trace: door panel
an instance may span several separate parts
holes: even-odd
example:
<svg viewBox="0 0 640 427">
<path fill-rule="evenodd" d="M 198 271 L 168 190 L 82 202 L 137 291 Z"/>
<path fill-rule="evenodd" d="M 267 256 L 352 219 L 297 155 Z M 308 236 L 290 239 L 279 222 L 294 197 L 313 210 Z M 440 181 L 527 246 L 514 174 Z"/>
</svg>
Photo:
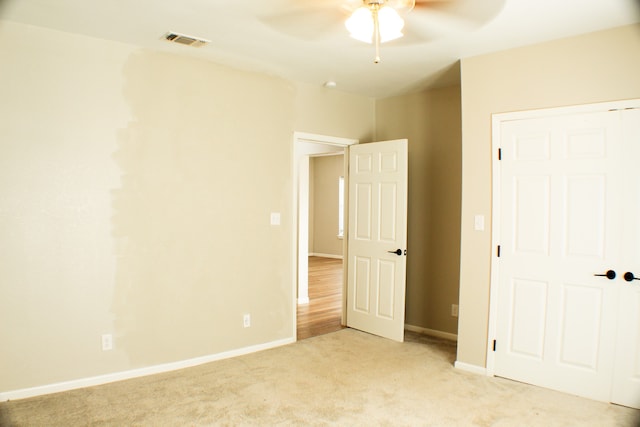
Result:
<svg viewBox="0 0 640 427">
<path fill-rule="evenodd" d="M 347 326 L 399 341 L 404 339 L 404 326 L 406 259 L 405 254 L 407 235 L 406 231 L 407 189 L 407 140 L 397 140 L 357 145 L 350 148 L 350 166 L 349 185 L 351 194 L 349 210 L 347 319 Z M 401 249 L 401 254 L 389 253 Z"/>
<path fill-rule="evenodd" d="M 588 257 L 600 259 L 604 258 L 605 211 L 607 199 L 605 182 L 606 178 L 604 175 L 582 175 L 564 177 L 564 194 L 566 206 L 564 222 L 566 231 L 566 249 L 565 253 L 567 257 Z"/>
<path fill-rule="evenodd" d="M 550 183 L 549 176 L 523 176 L 514 178 L 515 203 L 513 215 L 515 228 L 514 236 L 514 251 L 519 252 L 537 253 L 541 255 L 548 255 L 549 247 L 549 215 Z"/>
<path fill-rule="evenodd" d="M 543 357 L 547 304 L 548 286 L 547 282 L 522 279 L 514 279 L 512 283 L 510 313 L 512 321 L 511 330 L 509 336 L 509 350 L 512 354 L 541 361 Z"/>
<path fill-rule="evenodd" d="M 380 192 L 379 198 L 380 202 L 379 203 L 380 207 L 379 234 L 380 241 L 393 244 L 397 241 L 396 226 L 398 222 L 396 217 L 397 211 L 397 183 L 392 182 L 390 183 L 381 183 L 379 188 Z"/>
<path fill-rule="evenodd" d="M 353 310 L 360 313 L 367 315 L 370 313 L 370 291 L 374 285 L 371 282 L 371 259 L 358 256 L 354 258 L 355 260 L 355 269 L 353 269 L 353 278 L 354 282 L 353 293 Z"/>
<path fill-rule="evenodd" d="M 377 311 L 377 316 L 381 318 L 385 318 L 391 321 L 394 319 L 395 289 L 400 286 L 396 281 L 396 262 L 393 262 L 385 260 L 380 260 L 378 263 L 379 270 L 378 274 L 379 280 L 379 294 L 377 300 L 378 304 Z"/>
<path fill-rule="evenodd" d="M 567 367 L 584 368 L 597 373 L 597 364 L 600 344 L 603 304 L 603 290 L 590 286 L 566 284 L 562 288 L 561 311 L 561 333 L 559 343 L 559 362 Z"/>
<path fill-rule="evenodd" d="M 357 183 L 355 186 L 355 211 L 355 220 L 354 227 L 357 239 L 366 241 L 372 239 L 372 189 L 372 185 L 369 183 Z"/>
</svg>

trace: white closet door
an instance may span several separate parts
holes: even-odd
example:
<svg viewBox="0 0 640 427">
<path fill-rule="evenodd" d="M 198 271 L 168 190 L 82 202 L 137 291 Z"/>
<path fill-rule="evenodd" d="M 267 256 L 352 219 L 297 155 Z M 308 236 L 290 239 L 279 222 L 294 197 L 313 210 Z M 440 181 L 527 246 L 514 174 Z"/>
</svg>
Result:
<svg viewBox="0 0 640 427">
<path fill-rule="evenodd" d="M 640 280 L 634 280 L 631 276 L 640 279 L 640 109 L 623 111 L 623 140 L 625 156 L 621 168 L 625 173 L 623 204 L 623 247 L 620 265 L 620 299 L 617 335 L 616 353 L 611 401 L 620 404 L 640 409 Z"/>
<path fill-rule="evenodd" d="M 622 282 L 619 278 L 623 232 L 622 213 L 624 198 L 622 187 L 627 172 L 620 167 L 624 155 L 621 142 L 620 112 L 599 112 L 503 122 L 501 132 L 502 159 L 501 164 L 501 195 L 502 199 L 500 237 L 501 250 L 498 298 L 498 314 L 495 371 L 497 375 L 600 400 L 609 400 L 616 342 L 618 299 Z M 605 273 L 616 269 L 616 279 L 593 275 Z"/>
</svg>

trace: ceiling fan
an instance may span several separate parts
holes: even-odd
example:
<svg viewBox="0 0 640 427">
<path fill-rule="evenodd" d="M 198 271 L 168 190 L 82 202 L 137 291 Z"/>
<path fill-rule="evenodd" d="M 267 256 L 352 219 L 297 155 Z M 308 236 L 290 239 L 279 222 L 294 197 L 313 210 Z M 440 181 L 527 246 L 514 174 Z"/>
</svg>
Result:
<svg viewBox="0 0 640 427">
<path fill-rule="evenodd" d="M 380 63 L 380 43 L 397 39 L 403 36 L 402 30 L 404 26 L 404 22 L 399 13 L 409 11 L 415 7 L 415 0 L 362 0 L 360 5 L 355 8 L 345 23 L 346 28 L 354 39 L 369 43 L 375 44 L 375 56 L 374 63 Z"/>
<path fill-rule="evenodd" d="M 317 39 L 323 35 L 339 31 L 361 41 L 373 44 L 375 48 L 374 64 L 380 62 L 380 44 L 390 41 L 400 39 L 408 33 L 412 42 L 426 42 L 461 31 L 470 31 L 486 23 L 496 16 L 503 6 L 506 0 L 303 0 L 293 0 L 292 11 L 264 19 L 266 23 L 279 31 L 305 39 Z M 339 23 L 340 29 L 336 28 Z"/>
</svg>

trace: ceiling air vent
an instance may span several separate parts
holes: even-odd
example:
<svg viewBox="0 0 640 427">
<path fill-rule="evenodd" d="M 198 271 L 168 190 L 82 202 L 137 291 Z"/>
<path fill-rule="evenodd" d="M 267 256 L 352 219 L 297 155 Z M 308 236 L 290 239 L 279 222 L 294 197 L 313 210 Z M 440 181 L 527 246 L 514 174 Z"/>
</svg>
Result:
<svg viewBox="0 0 640 427">
<path fill-rule="evenodd" d="M 195 47 L 200 47 L 210 42 L 207 40 L 173 32 L 168 32 L 170 33 L 165 34 L 164 38 L 168 41 L 185 45 Z"/>
</svg>

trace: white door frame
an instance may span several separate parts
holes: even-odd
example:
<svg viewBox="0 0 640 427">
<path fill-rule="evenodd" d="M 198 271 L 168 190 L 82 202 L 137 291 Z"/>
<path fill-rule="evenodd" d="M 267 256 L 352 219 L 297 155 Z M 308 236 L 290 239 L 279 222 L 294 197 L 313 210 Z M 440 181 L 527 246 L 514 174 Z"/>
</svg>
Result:
<svg viewBox="0 0 640 427">
<path fill-rule="evenodd" d="M 501 126 L 503 122 L 517 120 L 557 116 L 581 113 L 596 112 L 640 107 L 640 100 L 635 99 L 562 107 L 496 114 L 492 115 L 492 231 L 490 290 L 489 320 L 486 351 L 486 375 L 495 376 L 495 354 L 493 350 L 493 341 L 496 337 L 497 325 L 499 270 L 499 264 L 497 254 L 497 247 L 500 243 L 499 231 L 500 227 L 501 187 L 501 178 L 498 155 L 501 144 Z"/>
<path fill-rule="evenodd" d="M 347 147 L 359 143 L 359 140 L 355 139 L 346 138 L 323 135 L 301 132 L 294 132 L 293 141 L 292 172 L 293 170 L 292 192 L 292 284 L 293 337 L 295 341 L 297 334 L 297 323 L 298 285 L 299 273 L 298 269 L 299 255 L 298 241 L 299 235 L 299 211 L 300 157 L 304 155 L 303 148 L 304 143 L 311 143 L 342 147 L 344 148 L 345 172 L 344 171 L 345 183 L 345 189 L 348 189 L 348 152 Z M 348 248 L 347 240 L 348 226 L 347 221 L 345 221 L 344 237 L 343 242 L 343 266 L 345 273 L 343 276 L 343 283 L 342 322 L 345 323 L 346 295 L 346 269 L 345 260 L 347 260 Z M 348 200 L 348 190 L 345 190 L 345 200 Z M 348 210 L 348 203 L 345 203 L 345 210 Z M 348 212 L 345 212 L 345 218 L 348 218 Z"/>
</svg>

